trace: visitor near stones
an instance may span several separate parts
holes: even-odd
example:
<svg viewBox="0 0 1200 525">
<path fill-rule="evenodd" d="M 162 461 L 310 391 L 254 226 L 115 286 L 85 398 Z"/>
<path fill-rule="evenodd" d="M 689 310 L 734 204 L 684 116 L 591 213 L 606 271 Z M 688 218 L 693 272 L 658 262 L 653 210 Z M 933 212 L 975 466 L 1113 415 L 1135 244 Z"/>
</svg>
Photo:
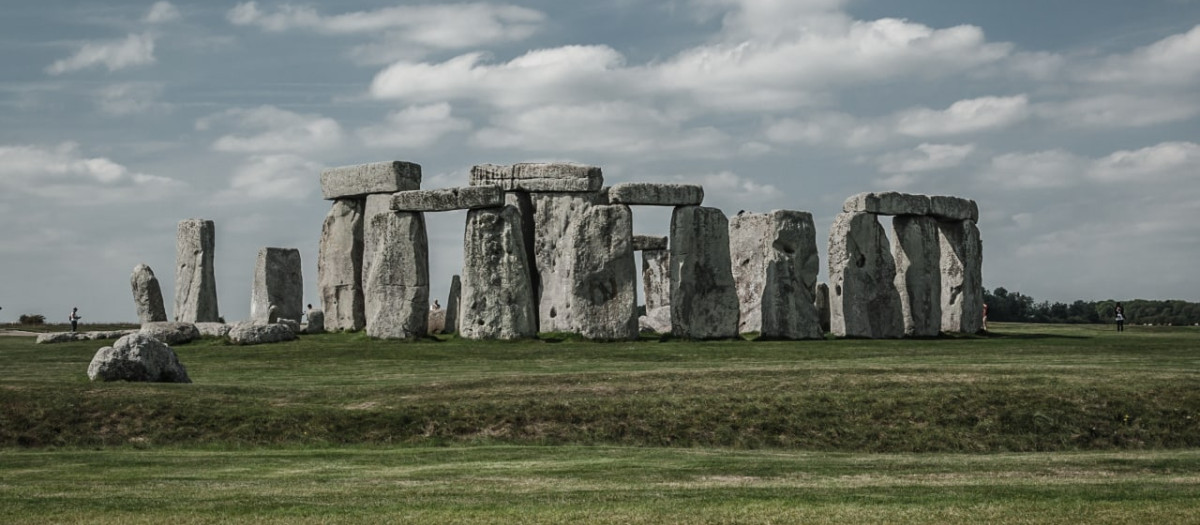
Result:
<svg viewBox="0 0 1200 525">
<path fill-rule="evenodd" d="M 71 332 L 76 332 L 77 330 L 78 322 L 81 317 L 78 313 L 78 307 L 73 307 L 71 312 L 68 317 L 71 327 Z"/>
</svg>

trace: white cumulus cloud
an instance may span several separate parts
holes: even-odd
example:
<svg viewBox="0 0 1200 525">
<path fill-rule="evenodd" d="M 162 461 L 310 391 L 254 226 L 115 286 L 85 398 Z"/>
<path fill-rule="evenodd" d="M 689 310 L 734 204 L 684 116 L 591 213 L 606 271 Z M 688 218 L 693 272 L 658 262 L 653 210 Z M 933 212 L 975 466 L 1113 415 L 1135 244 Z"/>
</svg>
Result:
<svg viewBox="0 0 1200 525">
<path fill-rule="evenodd" d="M 121 83 L 107 86 L 99 90 L 96 96 L 97 107 L 102 112 L 110 115 L 119 116 L 162 112 L 166 112 L 172 109 L 171 105 L 160 101 L 163 90 L 163 85 L 154 83 Z"/>
<path fill-rule="evenodd" d="M 296 155 L 280 154 L 252 155 L 242 164 L 235 169 L 227 189 L 218 193 L 213 200 L 216 204 L 235 204 L 252 201 L 262 201 L 281 200 L 296 201 L 304 199 L 310 195 L 313 190 L 313 182 L 325 166 Z"/>
<path fill-rule="evenodd" d="M 975 145 L 971 144 L 961 145 L 923 143 L 910 150 L 890 153 L 880 156 L 877 160 L 880 172 L 893 174 L 923 172 L 948 169 L 959 166 L 975 149 Z"/>
<path fill-rule="evenodd" d="M 1105 182 L 1116 183 L 1141 184 L 1164 181 L 1184 181 L 1189 180 L 1193 183 L 1200 183 L 1200 145 L 1190 142 L 1167 142 L 1135 150 L 1124 150 L 1115 152 L 1093 162 L 1088 173 L 1092 178 Z"/>
<path fill-rule="evenodd" d="M 451 104 L 439 103 L 422 106 L 411 106 L 399 111 L 392 112 L 385 123 L 357 129 L 357 134 L 366 145 L 376 147 L 422 148 L 430 146 L 447 134 L 471 129 L 471 122 L 465 119 L 453 117 Z"/>
<path fill-rule="evenodd" d="M 112 71 L 154 63 L 155 38 L 149 34 L 131 34 L 122 40 L 85 43 L 75 54 L 67 58 L 56 61 L 46 68 L 46 72 L 52 75 L 57 75 L 102 65 Z"/>
<path fill-rule="evenodd" d="M 1110 82 L 1149 85 L 1184 85 L 1196 82 L 1200 75 L 1200 24 L 1187 32 L 1170 36 L 1148 46 L 1137 49 L 1129 53 L 1109 57 L 1095 69 L 1083 71 L 1082 75 L 1085 79 L 1095 82 Z"/>
<path fill-rule="evenodd" d="M 32 145 L 0 145 L 0 185 L 6 194 L 23 194 L 61 200 L 81 205 L 152 201 L 175 194 L 185 187 L 183 183 L 169 178 L 135 172 L 106 157 L 93 157 L 82 154 L 77 143 L 65 142 L 51 148 Z"/>
<path fill-rule="evenodd" d="M 159 1 L 154 3 L 144 16 L 142 21 L 149 24 L 157 24 L 170 22 L 180 20 L 182 16 L 178 8 L 169 2 L 165 1 Z"/>
<path fill-rule="evenodd" d="M 342 127 L 333 119 L 314 114 L 300 114 L 269 105 L 248 109 L 236 108 L 197 120 L 196 128 L 202 131 L 217 127 L 231 127 L 240 132 L 223 135 L 213 142 L 212 147 L 215 151 L 256 153 L 275 152 L 303 152 L 331 148 L 341 143 L 343 135 Z"/>
<path fill-rule="evenodd" d="M 1024 95 L 1009 97 L 984 97 L 972 99 L 960 100 L 944 110 L 934 110 L 926 108 L 912 109 L 898 114 L 896 128 L 900 134 L 918 137 L 930 137 L 962 134 L 1006 127 L 1026 119 L 1030 115 L 1028 97 Z"/>
</svg>

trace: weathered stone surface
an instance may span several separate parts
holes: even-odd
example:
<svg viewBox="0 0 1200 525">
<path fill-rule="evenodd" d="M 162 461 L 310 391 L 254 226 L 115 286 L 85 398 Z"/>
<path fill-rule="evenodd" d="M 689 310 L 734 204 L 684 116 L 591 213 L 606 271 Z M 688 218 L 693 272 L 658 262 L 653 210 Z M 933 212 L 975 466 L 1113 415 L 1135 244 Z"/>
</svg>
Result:
<svg viewBox="0 0 1200 525">
<path fill-rule="evenodd" d="M 420 165 L 401 161 L 393 161 L 341 167 L 324 170 L 321 174 L 321 186 L 324 199 L 330 200 L 364 196 L 371 194 L 392 193 L 420 189 L 422 175 Z"/>
<path fill-rule="evenodd" d="M 743 333 L 758 332 L 764 339 L 813 339 L 823 337 L 812 294 L 819 268 L 812 214 L 799 211 L 777 210 L 767 214 L 740 213 L 731 219 L 729 225 L 730 251 L 733 258 L 732 272 L 736 284 L 740 307 L 739 331 Z"/>
<path fill-rule="evenodd" d="M 451 282 L 449 294 L 446 305 L 446 312 L 444 329 L 444 333 L 454 333 L 458 331 L 458 324 L 461 294 L 461 280 L 459 275 L 453 275 Z"/>
<path fill-rule="evenodd" d="M 642 258 L 642 274 L 644 301 L 646 315 L 639 319 L 640 329 L 647 329 L 659 333 L 670 333 L 671 329 L 670 304 L 671 282 L 670 267 L 670 253 L 668 249 L 660 250 L 646 250 L 641 252 Z"/>
<path fill-rule="evenodd" d="M 846 200 L 843 206 L 843 213 L 857 213 L 861 212 L 884 215 L 927 215 L 930 210 L 930 201 L 929 196 L 894 192 L 881 192 L 877 193 L 862 193 L 852 196 Z"/>
<path fill-rule="evenodd" d="M 814 301 L 820 323 L 821 328 L 824 333 L 830 332 L 830 296 L 828 283 L 817 283 L 814 294 Z"/>
<path fill-rule="evenodd" d="M 306 317 L 307 322 L 304 326 L 303 333 L 308 334 L 318 334 L 326 332 L 324 318 L 324 312 L 318 309 L 308 310 Z"/>
<path fill-rule="evenodd" d="M 979 218 L 979 211 L 977 203 L 973 200 L 950 196 L 930 196 L 930 215 L 941 220 L 952 221 L 968 220 L 977 223 Z"/>
<path fill-rule="evenodd" d="M 503 166 L 488 164 L 473 166 L 470 177 L 470 186 L 497 185 L 505 191 L 548 192 L 598 192 L 603 186 L 602 170 L 598 167 L 567 163 L 522 163 L 509 166 Z"/>
<path fill-rule="evenodd" d="M 671 290 L 670 294 L 672 333 L 676 336 L 689 339 L 711 339 L 736 337 L 738 333 L 739 305 L 731 270 L 728 221 L 723 212 L 716 208 L 685 206 L 674 209 L 671 225 L 670 246 Z"/>
<path fill-rule="evenodd" d="M 88 367 L 87 374 L 91 381 L 123 381 L 152 382 L 191 383 L 184 365 L 180 363 L 176 354 L 167 344 L 144 333 L 135 333 L 123 337 L 117 340 L 112 347 L 101 348 L 94 356 Z"/>
<path fill-rule="evenodd" d="M 253 281 L 250 311 L 250 320 L 262 323 L 273 321 L 271 317 L 298 320 L 303 316 L 303 283 L 300 250 L 292 248 L 264 247 L 260 249 L 257 256 Z"/>
<path fill-rule="evenodd" d="M 533 199 L 533 194 L 520 191 L 514 191 L 505 193 L 506 205 L 515 207 L 521 219 L 521 233 L 526 252 L 526 256 L 534 300 L 534 310 L 535 318 L 540 324 L 540 311 L 541 283 L 536 252 L 537 241 L 536 216 L 536 211 Z"/>
<path fill-rule="evenodd" d="M 982 329 L 982 243 L 979 230 L 973 221 L 959 221 L 948 223 L 939 223 L 939 232 L 941 287 L 941 329 L 948 332 L 975 333 Z"/>
<path fill-rule="evenodd" d="M 831 229 L 828 252 L 831 316 L 831 332 L 839 337 L 894 338 L 903 336 L 904 328 L 901 300 L 894 284 L 896 271 L 887 236 L 876 215 L 869 213 L 843 213 L 838 215 Z"/>
<path fill-rule="evenodd" d="M 318 267 L 318 287 L 324 311 L 328 313 L 326 326 L 331 330 L 360 330 L 365 328 L 365 301 L 362 290 L 363 216 L 365 201 L 361 199 L 340 199 L 335 201 L 324 222 L 319 246 Z"/>
<path fill-rule="evenodd" d="M 579 327 L 571 310 L 570 299 L 575 282 L 571 266 L 571 255 L 578 252 L 576 243 L 580 241 L 579 237 L 570 235 L 570 229 L 583 218 L 594 205 L 598 194 L 594 193 L 533 193 L 531 197 L 534 225 L 533 231 L 534 257 L 537 300 L 538 330 L 544 332 L 561 332 L 578 333 Z"/>
<path fill-rule="evenodd" d="M 218 322 L 220 317 L 218 308 L 214 266 L 215 230 L 213 220 L 188 219 L 178 223 L 174 307 L 174 320 L 181 322 Z"/>
<path fill-rule="evenodd" d="M 616 204 L 639 205 L 677 206 L 699 205 L 703 202 L 704 191 L 702 186 L 689 184 L 674 184 L 635 182 L 617 184 L 608 189 L 607 195 L 610 203 Z"/>
<path fill-rule="evenodd" d="M 442 308 L 435 309 L 431 309 L 428 314 L 428 325 L 427 329 L 429 334 L 440 334 L 445 332 L 446 310 Z"/>
<path fill-rule="evenodd" d="M 363 273 L 367 333 L 370 337 L 389 339 L 413 339 L 424 337 L 428 330 L 429 283 L 427 232 L 423 214 L 418 212 L 389 212 L 371 215 L 365 228 Z"/>
<path fill-rule="evenodd" d="M 77 332 L 55 332 L 38 334 L 35 340 L 35 344 L 53 344 L 77 341 L 115 339 L 137 332 L 137 330 L 119 330 L 115 331 L 99 331 Z"/>
<path fill-rule="evenodd" d="M 86 340 L 95 340 L 118 339 L 127 335 L 138 332 L 140 330 L 115 330 L 111 331 L 91 331 L 82 333 L 82 334 Z"/>
<path fill-rule="evenodd" d="M 390 207 L 392 211 L 422 212 L 433 212 L 501 207 L 505 205 L 504 191 L 497 186 L 471 186 L 439 189 L 403 191 L 393 194 Z"/>
<path fill-rule="evenodd" d="M 626 205 L 591 206 L 568 230 L 567 254 L 565 258 L 572 283 L 564 317 L 574 319 L 570 323 L 576 327 L 576 332 L 588 339 L 603 340 L 636 340 L 638 333 L 637 314 L 636 269 L 632 246 L 632 213 Z"/>
<path fill-rule="evenodd" d="M 666 334 L 671 332 L 671 325 L 670 312 L 669 308 L 659 308 L 654 310 L 647 309 L 646 314 L 639 317 L 638 324 L 640 332 L 649 332 L 661 334 Z"/>
<path fill-rule="evenodd" d="M 144 264 L 139 264 L 134 269 L 131 276 L 131 286 L 136 309 L 140 322 L 144 323 L 151 322 L 164 322 L 168 320 L 165 308 L 160 285 L 151 268 Z"/>
<path fill-rule="evenodd" d="M 521 216 L 513 205 L 498 209 L 481 209 L 468 211 L 464 242 L 464 270 L 462 276 L 462 295 L 458 331 L 466 339 L 508 339 L 530 338 L 536 336 L 537 322 L 534 312 L 534 296 L 530 281 L 529 264 L 522 234 Z"/>
<path fill-rule="evenodd" d="M 935 218 L 923 216 L 898 216 L 893 219 L 893 251 L 896 267 L 895 286 L 901 300 L 905 336 L 936 337 L 941 330 L 941 285 L 938 224 Z"/>
<path fill-rule="evenodd" d="M 262 324 L 249 321 L 232 324 L 227 335 L 232 343 L 239 345 L 251 345 L 266 344 L 290 341 L 296 339 L 295 329 L 286 324 L 276 323 Z"/>
<path fill-rule="evenodd" d="M 202 337 L 224 337 L 228 335 L 230 329 L 230 325 L 223 323 L 196 323 L 194 325 Z"/>
<path fill-rule="evenodd" d="M 633 235 L 633 251 L 640 251 L 669 250 L 668 238 L 667 236 Z"/>
<path fill-rule="evenodd" d="M 148 335 L 169 345 L 175 345 L 184 344 L 200 338 L 201 334 L 195 323 L 182 322 L 156 322 L 152 323 L 144 323 L 140 329 L 140 333 Z"/>
</svg>

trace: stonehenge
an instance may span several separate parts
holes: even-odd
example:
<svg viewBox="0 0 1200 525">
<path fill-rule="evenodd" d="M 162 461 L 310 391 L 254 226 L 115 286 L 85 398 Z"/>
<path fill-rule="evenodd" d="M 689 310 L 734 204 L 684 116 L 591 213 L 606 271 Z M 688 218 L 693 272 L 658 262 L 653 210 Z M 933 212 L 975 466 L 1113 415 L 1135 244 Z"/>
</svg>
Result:
<svg viewBox="0 0 1200 525">
<path fill-rule="evenodd" d="M 337 199 L 334 203 L 323 224 L 319 245 L 318 266 L 318 290 L 326 317 L 326 327 L 330 330 L 362 330 L 365 326 L 365 311 L 362 287 L 363 222 L 363 209 L 366 201 L 355 199 Z"/>
<path fill-rule="evenodd" d="M 131 286 L 136 308 L 140 323 L 161 322 L 168 321 L 160 285 L 154 273 L 150 267 L 144 264 L 139 264 L 134 269 L 131 276 Z"/>
<path fill-rule="evenodd" d="M 425 336 L 428 331 L 429 289 L 428 247 L 424 217 L 421 212 L 406 212 L 392 213 L 382 212 L 369 217 L 365 226 L 363 265 L 363 286 L 365 301 L 366 333 L 371 337 L 390 339 L 414 339 Z"/>
<path fill-rule="evenodd" d="M 303 315 L 303 283 L 300 252 L 294 248 L 265 247 L 258 252 L 254 274 L 251 297 L 250 320 L 261 323 L 275 322 L 278 318 L 299 321 Z"/>
<path fill-rule="evenodd" d="M 468 212 L 464 244 L 461 302 L 459 308 L 458 333 L 466 339 L 494 339 L 509 340 L 535 337 L 538 328 L 534 307 L 534 296 L 528 267 L 531 263 L 527 258 L 521 224 L 522 218 L 516 207 L 507 207 L 479 209 Z"/>
<path fill-rule="evenodd" d="M 670 229 L 670 307 L 672 332 L 675 336 L 687 339 L 716 339 L 737 337 L 740 308 L 731 268 L 728 221 L 723 212 L 715 208 L 696 206 L 682 206 L 674 209 Z"/>
<path fill-rule="evenodd" d="M 766 214 L 740 213 L 731 218 L 729 225 L 730 251 L 733 256 L 732 267 L 740 308 L 739 333 L 758 332 L 763 339 L 819 339 L 823 336 L 813 294 L 819 267 L 812 214 L 800 211 L 776 210 Z"/>
<path fill-rule="evenodd" d="M 635 236 L 633 240 L 634 251 L 640 251 L 642 256 L 642 274 L 645 314 L 639 318 L 639 330 L 661 333 L 671 332 L 670 309 L 670 257 L 668 237 Z"/>
<path fill-rule="evenodd" d="M 215 322 L 220 320 L 218 308 L 214 264 L 215 233 L 213 220 L 188 219 L 178 223 L 177 232 L 174 320 L 181 322 Z"/>
</svg>

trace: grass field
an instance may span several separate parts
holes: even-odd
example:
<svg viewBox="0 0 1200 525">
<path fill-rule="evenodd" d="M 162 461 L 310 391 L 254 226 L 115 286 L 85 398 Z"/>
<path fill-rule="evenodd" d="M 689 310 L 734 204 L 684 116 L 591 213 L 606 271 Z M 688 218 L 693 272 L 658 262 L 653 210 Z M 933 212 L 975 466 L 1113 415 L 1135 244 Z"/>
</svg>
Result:
<svg viewBox="0 0 1200 525">
<path fill-rule="evenodd" d="M 703 523 L 872 522 L 1194 522 L 1200 494 L 1200 332 L 1193 328 L 1134 328 L 1120 335 L 1100 326 L 997 325 L 993 336 L 890 341 L 586 343 L 574 341 L 507 343 L 373 341 L 356 334 L 313 336 L 288 344 L 238 348 L 210 339 L 176 347 L 194 385 L 91 384 L 84 374 L 97 342 L 33 346 L 32 338 L 0 337 L 0 522 L 188 523 L 238 521 L 322 523 L 330 521 Z"/>
</svg>

